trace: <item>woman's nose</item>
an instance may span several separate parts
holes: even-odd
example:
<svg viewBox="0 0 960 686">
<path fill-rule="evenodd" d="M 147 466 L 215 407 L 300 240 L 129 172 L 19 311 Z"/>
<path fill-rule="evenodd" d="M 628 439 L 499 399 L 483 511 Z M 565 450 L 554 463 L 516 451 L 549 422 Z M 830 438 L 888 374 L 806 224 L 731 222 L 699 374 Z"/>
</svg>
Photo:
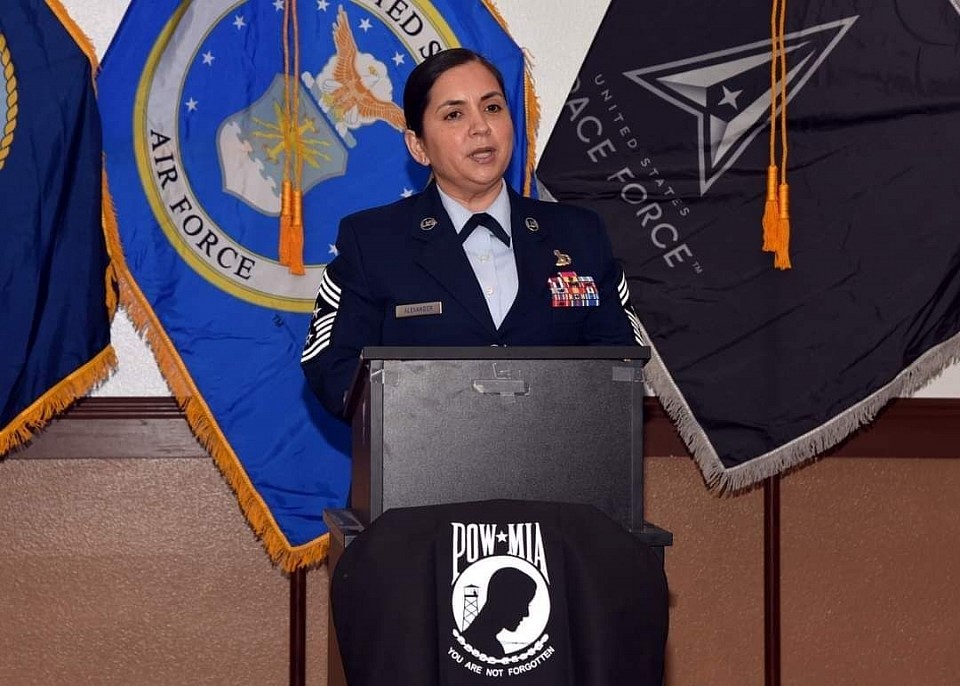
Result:
<svg viewBox="0 0 960 686">
<path fill-rule="evenodd" d="M 489 123 L 482 112 L 475 112 L 471 115 L 470 128 L 470 133 L 477 135 L 488 133 L 490 129 Z"/>
</svg>

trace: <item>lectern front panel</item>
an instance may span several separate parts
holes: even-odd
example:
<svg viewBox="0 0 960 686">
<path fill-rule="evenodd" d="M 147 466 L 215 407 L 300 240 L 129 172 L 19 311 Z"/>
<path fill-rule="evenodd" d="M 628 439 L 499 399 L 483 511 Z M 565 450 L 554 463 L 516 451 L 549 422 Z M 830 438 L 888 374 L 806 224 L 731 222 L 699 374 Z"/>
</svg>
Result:
<svg viewBox="0 0 960 686">
<path fill-rule="evenodd" d="M 364 402 L 368 428 L 359 434 L 355 431 L 353 508 L 371 520 L 388 508 L 501 498 L 591 503 L 631 530 L 642 528 L 642 361 L 595 359 L 505 359 L 435 360 L 375 360 L 369 367 L 370 390 Z M 356 444 L 358 438 L 369 443 L 368 449 Z"/>
</svg>

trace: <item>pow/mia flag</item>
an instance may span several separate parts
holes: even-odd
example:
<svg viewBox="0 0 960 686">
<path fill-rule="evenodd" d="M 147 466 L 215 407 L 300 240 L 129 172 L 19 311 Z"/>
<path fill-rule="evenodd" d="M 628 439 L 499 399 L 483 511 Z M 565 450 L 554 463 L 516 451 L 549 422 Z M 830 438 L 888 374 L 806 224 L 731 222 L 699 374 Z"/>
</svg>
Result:
<svg viewBox="0 0 960 686">
<path fill-rule="evenodd" d="M 344 505 L 349 481 L 348 428 L 325 412 L 307 388 L 298 362 L 324 269 L 333 256 L 337 226 L 343 215 L 413 194 L 426 184 L 427 170 L 411 161 L 403 141 L 402 91 L 410 71 L 428 55 L 459 44 L 481 51 L 501 67 L 517 124 L 514 162 L 507 173 L 515 188 L 529 187 L 531 169 L 524 104 L 528 96 L 523 54 L 482 1 L 209 0 L 177 3 L 133 0 L 108 52 L 99 80 L 107 168 L 125 260 L 119 269 L 123 301 L 153 346 L 161 371 L 185 409 L 189 422 L 238 495 L 241 508 L 273 560 L 288 571 L 323 560 L 328 544 L 321 511 Z"/>
<path fill-rule="evenodd" d="M 738 489 L 811 458 L 872 418 L 889 398 L 917 388 L 957 356 L 960 327 L 960 241 L 955 210 L 960 194 L 953 170 L 960 155 L 960 15 L 951 1 L 863 3 L 846 0 L 786 2 L 784 46 L 787 102 L 792 270 L 779 271 L 761 247 L 771 108 L 770 1 L 754 0 L 714 3 L 686 0 L 657 5 L 613 0 L 542 156 L 537 177 L 555 198 L 592 207 L 604 216 L 654 356 L 647 368 L 649 382 L 674 420 L 711 486 Z"/>
<path fill-rule="evenodd" d="M 608 686 L 612 684 L 662 685 L 667 624 L 667 589 L 661 561 L 652 550 L 593 506 L 498 500 L 387 510 L 347 547 L 334 570 L 331 582 L 331 606 L 346 677 L 352 686 L 483 686 Z"/>
</svg>

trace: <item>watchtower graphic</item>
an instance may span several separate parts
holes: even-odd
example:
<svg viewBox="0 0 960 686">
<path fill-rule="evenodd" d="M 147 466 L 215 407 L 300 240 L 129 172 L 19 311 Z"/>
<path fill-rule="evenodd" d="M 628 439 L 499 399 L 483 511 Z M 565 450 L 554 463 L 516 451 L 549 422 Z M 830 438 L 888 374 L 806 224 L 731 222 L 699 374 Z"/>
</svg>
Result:
<svg viewBox="0 0 960 686">
<path fill-rule="evenodd" d="M 464 600 L 463 621 L 462 632 L 467 629 L 479 613 L 479 587 L 475 585 L 468 585 L 464 587 Z"/>
</svg>

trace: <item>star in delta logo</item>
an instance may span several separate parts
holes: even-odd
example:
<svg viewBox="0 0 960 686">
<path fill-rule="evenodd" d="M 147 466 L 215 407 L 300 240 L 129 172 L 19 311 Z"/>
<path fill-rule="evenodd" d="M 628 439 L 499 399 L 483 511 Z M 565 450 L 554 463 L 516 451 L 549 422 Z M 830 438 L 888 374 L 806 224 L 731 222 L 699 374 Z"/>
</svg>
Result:
<svg viewBox="0 0 960 686">
<path fill-rule="evenodd" d="M 18 104 L 17 80 L 12 56 L 5 35 L 0 31 L 0 171 L 4 167 L 11 150 L 17 124 Z"/>
<path fill-rule="evenodd" d="M 661 98 L 694 116 L 698 126 L 700 189 L 701 196 L 731 167 L 759 133 L 769 124 L 771 94 L 770 79 L 771 46 L 770 39 L 660 65 L 623 72 L 625 76 Z M 858 15 L 786 34 L 784 48 L 787 55 L 787 104 L 794 99 L 856 21 Z M 777 89 L 782 88 L 782 81 L 777 81 Z"/>
<path fill-rule="evenodd" d="M 429 2 L 386 3 L 381 0 L 355 0 L 339 4 L 323 0 L 209 0 L 182 4 L 159 33 L 138 85 L 134 123 L 135 152 L 141 183 L 159 227 L 181 259 L 215 287 L 245 301 L 276 309 L 310 312 L 325 263 L 337 252 L 334 243 L 340 216 L 410 195 L 426 183 L 427 170 L 408 163 L 402 136 L 405 121 L 397 100 L 403 83 L 415 65 L 429 55 L 460 43 L 439 12 Z"/>
<path fill-rule="evenodd" d="M 531 671 L 553 656 L 555 650 L 546 631 L 551 612 L 550 581 L 540 524 L 535 522 L 505 524 L 451 522 L 452 556 L 451 599 L 455 628 L 452 633 L 453 642 L 448 648 L 447 657 L 464 669 L 482 676 L 507 678 Z"/>
</svg>

